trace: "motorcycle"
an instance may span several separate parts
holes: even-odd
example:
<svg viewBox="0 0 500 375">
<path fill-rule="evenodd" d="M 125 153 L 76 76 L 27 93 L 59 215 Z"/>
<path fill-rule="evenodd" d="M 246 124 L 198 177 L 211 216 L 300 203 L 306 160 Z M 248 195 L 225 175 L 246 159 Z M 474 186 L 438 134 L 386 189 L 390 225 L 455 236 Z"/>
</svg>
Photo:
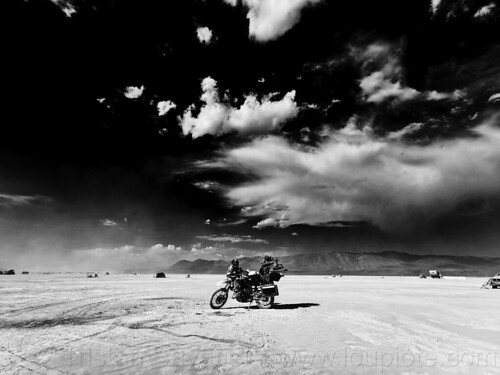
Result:
<svg viewBox="0 0 500 375">
<path fill-rule="evenodd" d="M 251 303 L 255 301 L 258 307 L 264 309 L 270 309 L 274 303 L 274 297 L 279 296 L 278 286 L 274 283 L 279 281 L 287 270 L 282 264 L 276 263 L 268 272 L 261 274 L 254 271 L 247 271 L 242 273 L 238 280 L 240 284 L 240 292 L 236 299 L 240 303 Z M 216 284 L 222 287 L 214 292 L 210 300 L 210 305 L 212 309 L 219 309 L 225 305 L 229 297 L 229 291 L 234 291 L 234 284 L 236 279 L 228 278 Z"/>
</svg>

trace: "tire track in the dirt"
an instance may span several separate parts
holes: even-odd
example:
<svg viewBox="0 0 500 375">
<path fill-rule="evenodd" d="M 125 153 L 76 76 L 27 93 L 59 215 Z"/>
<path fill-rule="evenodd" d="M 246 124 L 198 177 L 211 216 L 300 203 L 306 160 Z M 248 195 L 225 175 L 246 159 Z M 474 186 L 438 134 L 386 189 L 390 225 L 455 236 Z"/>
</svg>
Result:
<svg viewBox="0 0 500 375">
<path fill-rule="evenodd" d="M 84 314 L 91 309 L 107 303 L 118 300 L 119 299 L 113 299 L 109 300 L 101 301 L 78 306 L 67 310 L 58 314 L 53 318 L 31 319 L 18 321 L 6 320 L 0 319 L 0 328 L 22 328 L 27 329 L 42 328 L 46 328 L 61 325 L 80 325 L 101 320 L 113 319 L 121 315 L 118 314 L 101 316 L 97 315 L 85 316 Z M 71 313 L 76 311 L 76 313 L 71 314 Z"/>
<path fill-rule="evenodd" d="M 42 369 L 47 370 L 56 371 L 62 374 L 71 374 L 73 373 L 67 371 L 48 366 L 46 364 L 40 363 L 34 360 L 30 359 L 31 355 L 27 357 L 25 357 L 16 353 L 15 353 L 8 348 L 0 344 L 0 348 L 5 352 L 25 362 L 35 366 L 39 368 L 44 368 Z M 23 366 L 22 364 L 16 364 L 16 366 L 24 367 Z M 33 372 L 38 370 L 29 369 L 30 372 Z M 42 372 L 43 375 L 47 372 Z"/>
<path fill-rule="evenodd" d="M 21 312 L 26 312 L 38 310 L 47 308 L 59 305 L 85 300 L 86 299 L 76 299 L 78 300 L 65 301 L 61 302 L 57 302 L 40 305 L 26 307 L 18 309 L 15 309 L 3 312 L 0 312 L 0 316 L 5 315 Z"/>
<path fill-rule="evenodd" d="M 171 346 L 166 346 L 162 345 L 142 350 L 138 350 L 131 353 L 123 353 L 121 357 L 117 357 L 117 359 L 114 363 L 110 363 L 112 369 L 106 369 L 104 372 L 109 375 L 127 374 L 136 373 L 138 367 L 143 371 L 147 371 L 146 373 L 155 374 L 159 372 L 149 372 L 155 368 L 161 368 L 170 365 L 173 361 L 173 355 L 179 352 L 175 350 L 178 349 Z"/>
<path fill-rule="evenodd" d="M 59 315 L 66 315 L 68 314 L 76 311 L 76 316 L 77 316 L 86 312 L 92 308 L 94 308 L 100 305 L 119 300 L 119 298 L 113 298 L 111 299 L 103 300 L 95 302 L 87 303 L 83 305 L 73 307 L 58 314 Z"/>
<path fill-rule="evenodd" d="M 45 375 L 45 373 L 43 372 L 37 371 L 39 370 L 34 370 L 28 367 L 21 364 L 17 365 L 17 367 L 19 367 L 27 371 L 24 373 L 29 373 L 30 375 L 35 374 Z M 17 375 L 18 373 L 17 369 L 16 371 L 12 373 Z"/>
<path fill-rule="evenodd" d="M 22 308 L 9 310 L 8 311 L 0 312 L 0 316 L 5 315 L 22 312 L 27 312 L 34 311 L 51 307 L 61 305 L 67 304 L 99 298 L 117 297 L 128 296 L 131 294 L 129 293 L 122 293 L 118 294 L 114 293 L 114 294 L 103 295 L 93 296 L 65 301 L 49 303 L 41 305 L 30 306 Z M 79 307 L 75 307 L 75 308 L 67 310 L 62 313 L 65 313 L 71 311 Z M 120 298 L 111 298 L 117 300 Z"/>
<path fill-rule="evenodd" d="M 192 347 L 187 343 L 171 342 L 167 344 L 156 344 L 142 343 L 145 345 L 138 345 L 136 351 L 132 354 L 128 353 L 124 353 L 116 362 L 111 364 L 113 368 L 106 368 L 101 371 L 107 375 L 125 375 L 133 373 L 137 373 L 137 368 L 141 368 L 141 373 L 152 374 L 166 373 L 160 371 L 167 368 L 176 367 L 196 366 L 202 361 L 207 361 L 207 352 L 204 356 L 200 355 L 200 348 L 196 347 Z M 217 353 L 213 354 L 209 350 L 208 359 L 218 359 Z M 186 373 L 193 373 L 193 371 L 189 371 Z"/>
<path fill-rule="evenodd" d="M 54 353 L 61 350 L 69 347 L 69 344 L 77 343 L 86 339 L 92 338 L 111 331 L 119 326 L 118 324 L 112 324 L 108 327 L 100 331 L 77 338 L 65 341 L 56 345 L 52 345 L 37 352 L 31 353 L 27 358 L 37 358 L 41 355 L 48 353 Z"/>
<path fill-rule="evenodd" d="M 166 333 L 172 336 L 182 338 L 188 338 L 193 337 L 202 339 L 215 342 L 227 344 L 236 344 L 244 347 L 251 348 L 255 348 L 255 345 L 246 343 L 238 340 L 227 339 L 223 339 L 215 338 L 203 335 L 193 334 L 187 334 L 185 335 L 177 333 L 157 327 L 153 327 L 141 326 L 137 325 L 131 326 L 124 325 L 122 326 L 131 329 L 148 329 Z"/>
</svg>

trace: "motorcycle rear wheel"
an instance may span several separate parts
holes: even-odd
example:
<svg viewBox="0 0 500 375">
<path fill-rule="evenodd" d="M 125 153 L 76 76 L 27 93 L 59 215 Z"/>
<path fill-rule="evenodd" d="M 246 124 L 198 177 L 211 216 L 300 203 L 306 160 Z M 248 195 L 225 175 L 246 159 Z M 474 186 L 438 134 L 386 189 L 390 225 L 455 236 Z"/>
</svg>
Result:
<svg viewBox="0 0 500 375">
<path fill-rule="evenodd" d="M 210 307 L 213 309 L 219 309 L 224 306 L 228 299 L 228 292 L 226 289 L 222 288 L 217 290 L 213 293 L 213 294 L 210 300 Z"/>
<path fill-rule="evenodd" d="M 274 297 L 260 297 L 262 298 L 258 298 L 256 301 L 257 306 L 262 309 L 267 309 L 271 308 L 274 302 Z"/>
</svg>

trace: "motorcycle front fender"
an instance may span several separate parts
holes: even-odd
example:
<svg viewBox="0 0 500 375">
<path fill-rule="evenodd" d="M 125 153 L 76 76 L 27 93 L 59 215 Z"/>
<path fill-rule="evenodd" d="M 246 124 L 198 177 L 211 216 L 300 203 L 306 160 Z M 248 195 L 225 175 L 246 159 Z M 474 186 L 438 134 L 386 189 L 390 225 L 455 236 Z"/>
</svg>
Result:
<svg viewBox="0 0 500 375">
<path fill-rule="evenodd" d="M 230 289 L 231 284 L 231 280 L 224 280 L 217 283 L 218 288 L 219 287 L 227 289 Z"/>
</svg>

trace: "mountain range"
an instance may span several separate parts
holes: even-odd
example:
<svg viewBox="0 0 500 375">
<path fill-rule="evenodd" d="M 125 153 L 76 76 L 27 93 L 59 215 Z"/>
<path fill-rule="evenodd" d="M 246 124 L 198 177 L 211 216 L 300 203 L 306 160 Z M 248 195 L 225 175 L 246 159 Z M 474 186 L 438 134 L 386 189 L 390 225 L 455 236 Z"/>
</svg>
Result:
<svg viewBox="0 0 500 375">
<path fill-rule="evenodd" d="M 289 270 L 288 274 L 313 274 L 322 275 L 326 274 L 363 275 L 402 275 L 407 276 L 423 274 L 428 274 L 429 269 L 438 269 L 443 275 L 458 276 L 490 276 L 500 271 L 500 258 L 465 256 L 437 255 L 416 255 L 398 252 L 388 251 L 377 253 L 360 253 L 338 252 L 292 255 L 280 257 L 280 261 Z M 181 260 L 164 270 L 169 273 L 218 274 L 225 274 L 230 262 L 221 260 L 208 260 L 198 259 L 194 261 Z M 258 270 L 262 257 L 244 257 L 239 259 L 240 265 L 243 269 Z"/>
</svg>

